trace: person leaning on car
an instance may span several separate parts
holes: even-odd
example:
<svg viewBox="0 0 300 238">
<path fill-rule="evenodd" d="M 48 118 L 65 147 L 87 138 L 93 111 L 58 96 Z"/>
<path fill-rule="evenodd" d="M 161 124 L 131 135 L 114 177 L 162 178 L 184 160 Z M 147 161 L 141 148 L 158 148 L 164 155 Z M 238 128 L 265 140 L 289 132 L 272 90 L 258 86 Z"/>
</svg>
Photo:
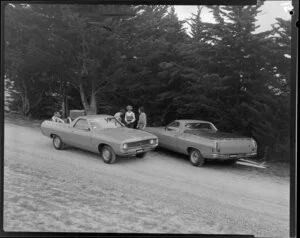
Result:
<svg viewBox="0 0 300 238">
<path fill-rule="evenodd" d="M 57 122 L 64 123 L 64 122 L 61 118 L 61 114 L 59 112 L 55 112 L 53 118 L 52 116 L 52 121 Z"/>
<path fill-rule="evenodd" d="M 130 128 L 134 128 L 134 123 L 136 119 L 135 117 L 135 113 L 131 110 L 133 109 L 131 105 L 128 105 L 127 108 L 127 112 L 125 114 L 125 120 L 126 126 Z"/>
<path fill-rule="evenodd" d="M 137 125 L 137 129 L 144 130 L 146 126 L 147 122 L 147 118 L 145 113 L 144 111 L 144 107 L 140 107 L 139 110 L 139 119 Z"/>
<path fill-rule="evenodd" d="M 123 123 L 124 123 L 124 118 L 123 120 L 125 112 L 125 111 L 126 110 L 122 109 L 113 116 L 119 121 Z"/>
</svg>

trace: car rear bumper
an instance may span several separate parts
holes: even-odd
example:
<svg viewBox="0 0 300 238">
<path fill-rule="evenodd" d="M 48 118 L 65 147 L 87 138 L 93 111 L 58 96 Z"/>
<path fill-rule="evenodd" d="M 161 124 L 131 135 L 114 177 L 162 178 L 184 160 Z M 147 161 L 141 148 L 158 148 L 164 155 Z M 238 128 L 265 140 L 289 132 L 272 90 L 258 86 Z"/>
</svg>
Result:
<svg viewBox="0 0 300 238">
<path fill-rule="evenodd" d="M 211 159 L 226 160 L 237 159 L 246 158 L 250 158 L 255 156 L 258 154 L 255 152 L 251 153 L 239 154 L 222 154 L 214 153 L 207 156 L 207 158 Z"/>
</svg>

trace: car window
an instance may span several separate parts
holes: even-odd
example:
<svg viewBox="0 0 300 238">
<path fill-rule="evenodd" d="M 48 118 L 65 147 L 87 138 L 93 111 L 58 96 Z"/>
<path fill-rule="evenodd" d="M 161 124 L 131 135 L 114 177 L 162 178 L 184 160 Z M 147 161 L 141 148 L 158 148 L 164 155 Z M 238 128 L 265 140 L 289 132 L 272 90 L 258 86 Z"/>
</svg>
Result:
<svg viewBox="0 0 300 238">
<path fill-rule="evenodd" d="M 179 129 L 180 123 L 176 121 L 175 121 L 171 123 L 166 127 L 176 127 L 174 128 L 178 127 Z"/>
<path fill-rule="evenodd" d="M 113 117 L 108 117 L 104 118 L 105 117 L 101 118 L 94 119 L 90 121 L 93 130 L 94 129 L 98 129 L 113 128 L 119 128 L 124 127 L 118 120 Z"/>
<path fill-rule="evenodd" d="M 74 127 L 78 129 L 84 130 L 88 130 L 89 128 L 89 127 L 88 123 L 86 119 L 79 119 L 76 123 Z"/>
<path fill-rule="evenodd" d="M 171 123 L 165 128 L 169 131 L 179 131 L 179 129 L 180 123 L 176 121 Z"/>
<path fill-rule="evenodd" d="M 100 123 L 98 123 L 94 121 L 90 121 L 91 127 L 93 129 L 102 129 L 103 128 Z"/>
<path fill-rule="evenodd" d="M 212 124 L 206 123 L 188 123 L 185 125 L 185 129 L 194 130 L 204 129 L 209 130 L 214 130 L 211 125 Z"/>
</svg>

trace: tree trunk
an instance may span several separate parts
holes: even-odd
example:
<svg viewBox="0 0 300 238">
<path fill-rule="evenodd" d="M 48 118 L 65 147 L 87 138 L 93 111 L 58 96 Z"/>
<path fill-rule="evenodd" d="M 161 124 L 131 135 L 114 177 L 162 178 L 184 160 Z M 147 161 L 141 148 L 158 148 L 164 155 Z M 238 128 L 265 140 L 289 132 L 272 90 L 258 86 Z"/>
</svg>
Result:
<svg viewBox="0 0 300 238">
<path fill-rule="evenodd" d="M 28 110 L 30 110 L 38 106 L 41 102 L 43 98 L 45 90 L 44 92 L 44 90 L 42 91 L 41 92 L 38 97 L 35 101 L 34 103 L 30 103 L 30 109 Z"/>
<path fill-rule="evenodd" d="M 82 85 L 80 83 L 79 88 L 79 90 L 81 98 L 81 101 L 85 110 L 87 108 L 89 107 L 85 93 Z"/>
<path fill-rule="evenodd" d="M 65 96 L 63 96 L 62 99 L 62 118 L 66 118 L 66 111 L 65 100 Z"/>
<path fill-rule="evenodd" d="M 265 163 L 268 159 L 269 151 L 269 146 L 266 146 L 264 150 L 264 155 L 262 159 Z"/>
<path fill-rule="evenodd" d="M 95 115 L 97 112 L 96 99 L 96 95 L 94 90 L 92 90 L 92 92 L 90 104 L 88 102 L 82 85 L 79 85 L 81 100 L 82 103 L 84 107 L 84 109 L 87 115 Z"/>
<path fill-rule="evenodd" d="M 85 112 L 90 115 L 95 115 L 97 114 L 97 110 L 96 97 L 94 90 L 92 92 L 91 99 L 89 107 L 89 111 Z"/>
<path fill-rule="evenodd" d="M 68 96 L 66 96 L 65 105 L 66 117 L 68 117 L 70 113 L 69 112 L 68 100 Z"/>
<path fill-rule="evenodd" d="M 21 81 L 23 89 L 21 92 L 22 104 L 22 114 L 26 116 L 28 116 L 30 109 L 30 105 L 27 92 L 27 85 L 26 85 L 24 80 L 22 77 Z"/>
<path fill-rule="evenodd" d="M 65 81 L 63 81 L 61 75 L 60 76 L 60 84 L 61 100 L 62 116 L 62 118 L 66 118 L 66 104 L 65 106 L 66 102 L 65 104 L 66 99 L 65 94 Z"/>
<path fill-rule="evenodd" d="M 25 96 L 24 97 L 22 101 L 22 111 L 23 115 L 28 116 L 30 110 L 30 106 L 29 101 L 27 97 L 27 95 Z"/>
</svg>

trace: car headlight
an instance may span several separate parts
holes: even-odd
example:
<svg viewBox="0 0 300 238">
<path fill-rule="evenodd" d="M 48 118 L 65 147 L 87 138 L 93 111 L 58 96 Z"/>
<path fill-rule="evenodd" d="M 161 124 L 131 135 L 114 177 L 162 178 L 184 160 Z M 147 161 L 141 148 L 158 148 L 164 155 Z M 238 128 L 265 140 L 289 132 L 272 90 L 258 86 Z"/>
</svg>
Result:
<svg viewBox="0 0 300 238">
<path fill-rule="evenodd" d="M 152 144 L 158 144 L 158 139 L 151 139 L 150 142 L 150 144 L 154 145 Z"/>
<path fill-rule="evenodd" d="M 127 149 L 128 148 L 128 144 L 124 143 L 126 144 L 123 144 L 123 149 Z"/>
</svg>

